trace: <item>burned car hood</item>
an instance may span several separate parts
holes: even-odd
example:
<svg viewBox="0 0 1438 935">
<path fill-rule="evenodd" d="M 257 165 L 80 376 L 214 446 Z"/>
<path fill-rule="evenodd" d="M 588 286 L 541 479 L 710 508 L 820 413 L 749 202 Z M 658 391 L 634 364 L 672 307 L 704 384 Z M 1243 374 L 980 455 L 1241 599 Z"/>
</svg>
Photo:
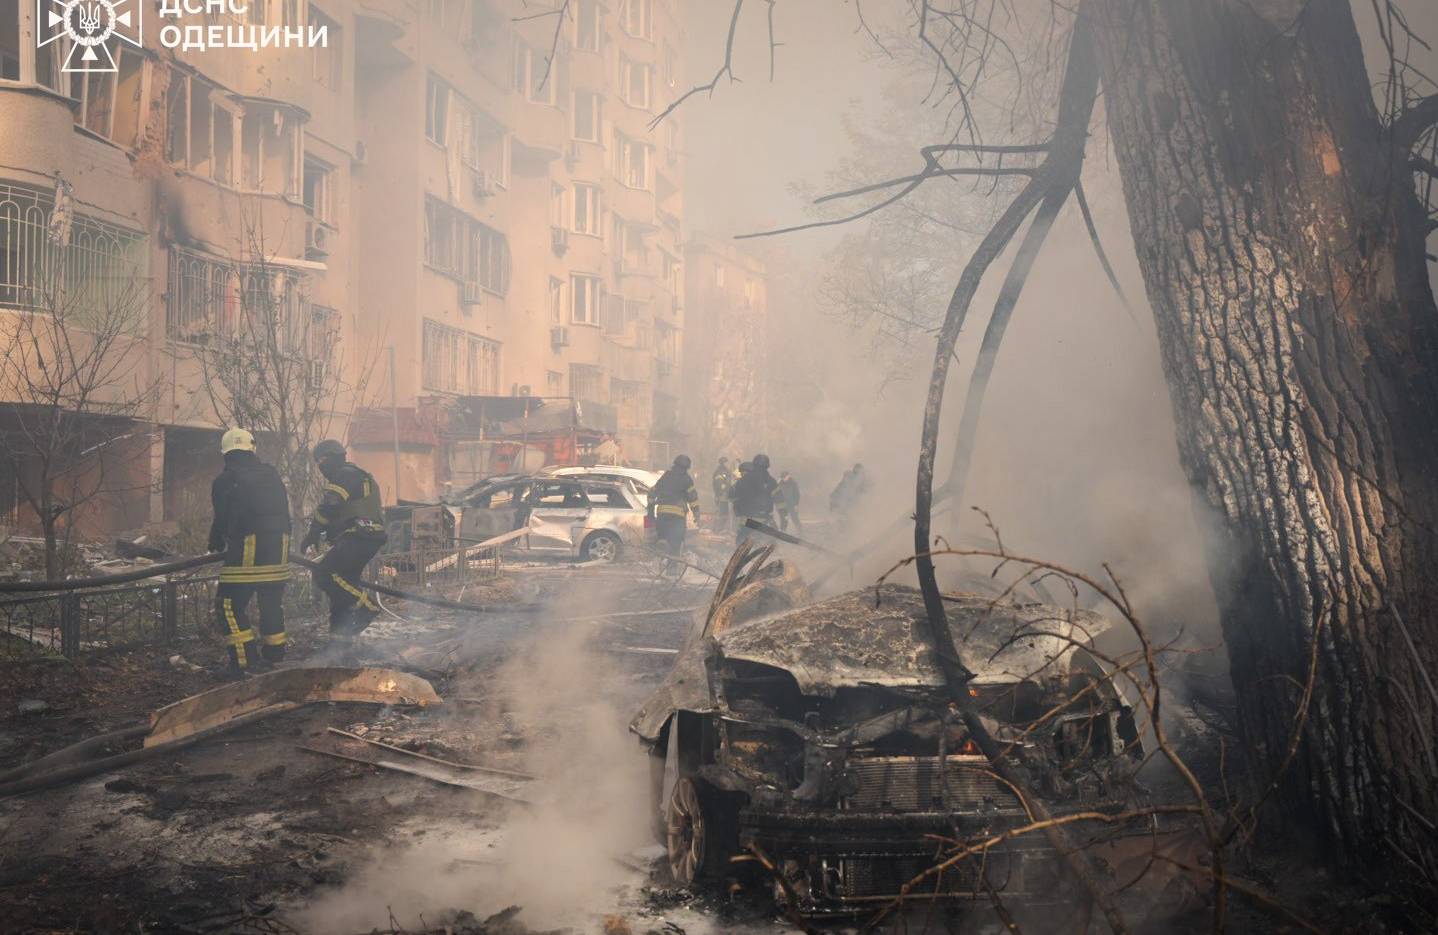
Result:
<svg viewBox="0 0 1438 935">
<path fill-rule="evenodd" d="M 724 658 L 774 667 L 792 674 L 804 695 L 831 697 L 841 688 L 875 685 L 903 689 L 943 688 L 944 680 L 926 640 L 923 601 L 917 589 L 887 585 L 881 588 L 850 592 L 812 605 L 745 623 L 710 639 L 693 638 L 679 656 L 672 672 L 631 723 L 631 729 L 645 740 L 656 740 L 670 716 L 677 710 L 708 711 L 714 708 L 703 662 L 711 644 Z M 1096 613 L 1037 603 L 1013 603 L 973 594 L 946 595 L 949 628 L 962 661 L 975 674 L 974 685 L 1014 683 L 1039 676 L 1065 674 L 1075 645 L 1087 645 L 1111 623 Z"/>
</svg>

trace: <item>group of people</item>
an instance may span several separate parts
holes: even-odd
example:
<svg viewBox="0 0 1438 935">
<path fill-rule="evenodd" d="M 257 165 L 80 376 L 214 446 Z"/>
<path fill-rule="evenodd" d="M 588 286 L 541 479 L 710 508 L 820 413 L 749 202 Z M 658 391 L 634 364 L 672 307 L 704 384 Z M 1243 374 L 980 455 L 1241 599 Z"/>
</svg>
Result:
<svg viewBox="0 0 1438 935">
<path fill-rule="evenodd" d="M 710 478 L 716 507 L 716 529 L 729 530 L 732 519 L 737 529 L 736 542 L 743 543 L 754 531 L 744 520 L 752 519 L 774 527 L 776 514 L 778 530 L 785 533 L 792 527 L 796 535 L 804 532 L 800 511 L 801 494 L 799 484 L 790 471 L 783 471 L 777 481 L 770 472 L 771 462 L 766 454 L 760 453 L 738 464 L 737 471 L 731 471 L 728 457 L 720 457 Z M 679 455 L 650 491 L 649 507 L 661 545 L 666 552 L 676 556 L 682 551 L 688 515 L 692 514 L 697 525 L 700 519 L 700 498 L 690 472 L 693 463 L 688 455 Z M 846 524 L 853 510 L 868 492 L 869 482 L 861 464 L 857 464 L 846 473 L 830 496 L 830 509 L 840 524 Z"/>
<path fill-rule="evenodd" d="M 288 492 L 278 471 L 257 456 L 253 434 L 235 427 L 225 432 L 220 443 L 225 467 L 212 484 L 213 521 L 209 532 L 209 550 L 225 553 L 216 598 L 217 624 L 228 646 L 230 675 L 237 676 L 252 668 L 269 668 L 284 657 L 287 640 L 282 601 L 289 578 L 291 518 Z M 323 541 L 330 546 L 313 568 L 315 585 L 328 597 L 331 637 L 342 646 L 367 627 L 378 613 L 377 603 L 360 581 L 361 572 L 386 541 L 379 489 L 374 477 L 349 461 L 343 444 L 325 439 L 311 453 L 326 483 L 299 549 L 309 553 Z M 248 621 L 248 606 L 252 598 L 258 603 L 258 635 Z"/>
</svg>

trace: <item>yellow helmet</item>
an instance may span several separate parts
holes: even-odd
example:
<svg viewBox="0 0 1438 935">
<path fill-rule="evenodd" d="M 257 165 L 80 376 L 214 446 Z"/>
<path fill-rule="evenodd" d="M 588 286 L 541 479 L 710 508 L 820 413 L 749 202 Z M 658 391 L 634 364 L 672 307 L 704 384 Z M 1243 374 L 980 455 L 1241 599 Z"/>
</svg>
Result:
<svg viewBox="0 0 1438 935">
<path fill-rule="evenodd" d="M 233 428 L 226 431 L 222 436 L 220 448 L 222 453 L 227 453 L 234 450 L 255 451 L 255 442 L 252 433 L 242 428 Z"/>
</svg>

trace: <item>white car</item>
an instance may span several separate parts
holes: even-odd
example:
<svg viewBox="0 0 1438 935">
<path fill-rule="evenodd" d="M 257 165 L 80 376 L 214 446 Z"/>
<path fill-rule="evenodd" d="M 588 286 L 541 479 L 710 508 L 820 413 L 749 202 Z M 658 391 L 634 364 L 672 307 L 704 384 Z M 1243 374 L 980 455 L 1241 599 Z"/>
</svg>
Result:
<svg viewBox="0 0 1438 935">
<path fill-rule="evenodd" d="M 646 495 L 660 478 L 660 473 L 642 469 L 611 465 L 595 465 L 591 466 L 554 466 L 543 469 L 540 473 L 552 476 L 581 476 L 597 478 L 601 476 L 623 478 L 634 481 L 641 494 Z"/>
<path fill-rule="evenodd" d="M 645 501 L 632 484 L 613 477 L 602 479 L 544 476 L 529 477 L 512 475 L 481 482 L 462 493 L 457 504 L 461 509 L 461 538 L 471 542 L 482 541 L 522 527 L 530 532 L 510 547 L 521 551 L 559 553 L 588 561 L 617 561 L 625 545 L 642 545 L 646 542 Z"/>
</svg>

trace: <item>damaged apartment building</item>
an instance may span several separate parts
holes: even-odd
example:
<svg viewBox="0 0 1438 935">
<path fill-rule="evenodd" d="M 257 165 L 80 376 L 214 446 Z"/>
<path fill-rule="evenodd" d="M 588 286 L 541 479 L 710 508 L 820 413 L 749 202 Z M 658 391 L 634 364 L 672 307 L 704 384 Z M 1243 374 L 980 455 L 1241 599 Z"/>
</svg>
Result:
<svg viewBox="0 0 1438 935">
<path fill-rule="evenodd" d="M 57 297 L 124 295 L 138 306 L 125 345 L 143 347 L 136 367 L 101 394 L 133 405 L 95 405 L 95 439 L 79 446 L 74 471 L 106 474 L 107 492 L 81 513 L 96 531 L 130 528 L 208 508 L 208 483 L 219 465 L 214 363 L 245 339 L 256 306 L 275 310 L 275 352 L 302 362 L 304 377 L 292 390 L 320 395 L 324 434 L 348 439 L 355 458 L 380 479 L 386 500 L 434 496 L 456 477 L 560 459 L 603 459 L 645 466 L 666 463 L 680 442 L 680 371 L 684 325 L 682 129 L 679 117 L 653 121 L 681 91 L 678 0 L 569 0 L 562 20 L 523 0 L 320 0 L 252 0 L 247 4 L 191 4 L 186 24 L 324 29 L 324 45 L 251 49 L 167 47 L 157 1 L 125 0 L 144 14 L 131 21 L 137 42 L 113 42 L 114 72 L 68 73 L 69 40 L 44 41 L 43 3 L 0 3 L 0 126 L 27 130 L 0 134 L 0 316 L 45 316 Z M 0 399 L 0 424 L 10 456 L 0 468 L 0 522 L 27 524 L 20 482 L 34 467 L 16 416 L 23 399 Z"/>
</svg>

